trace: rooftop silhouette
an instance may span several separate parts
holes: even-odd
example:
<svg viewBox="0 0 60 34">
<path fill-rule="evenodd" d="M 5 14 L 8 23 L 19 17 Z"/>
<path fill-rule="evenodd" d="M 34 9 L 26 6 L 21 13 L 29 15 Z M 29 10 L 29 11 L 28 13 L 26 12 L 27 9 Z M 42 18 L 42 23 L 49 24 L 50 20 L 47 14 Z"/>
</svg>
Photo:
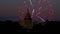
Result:
<svg viewBox="0 0 60 34">
<path fill-rule="evenodd" d="M 15 22 L 14 22 L 10 20 L 2 21 L 0 21 L 0 26 L 1 24 L 0 29 L 0 31 L 3 32 L 28 32 L 26 31 L 33 32 L 46 32 L 51 31 L 49 32 L 53 31 L 57 31 L 55 30 L 59 31 L 59 27 L 58 26 L 60 25 L 60 21 L 48 21 L 48 20 L 47 18 L 46 22 L 37 22 L 39 21 L 32 22 L 31 16 L 29 12 L 29 9 L 27 9 L 27 12 L 25 17 L 23 21 L 21 22 L 22 21 L 17 22 L 19 21 Z M 46 24 L 44 26 L 40 24 L 42 23 Z M 31 27 L 32 27 L 32 28 L 31 29 Z M 56 28 L 57 28 L 57 29 L 56 30 Z"/>
<path fill-rule="evenodd" d="M 22 26 L 19 25 L 19 22 L 15 22 L 7 20 L 5 21 L 0 21 L 0 31 L 3 32 L 26 32 L 27 29 L 23 29 Z M 33 32 L 37 32 L 35 31 L 42 32 L 46 32 L 51 31 L 49 32 L 54 31 L 59 31 L 60 27 L 59 29 L 60 21 L 47 21 L 46 25 L 42 26 L 40 23 L 36 25 L 33 25 L 33 28 L 28 31 Z M 37 22 L 36 21 L 36 23 L 37 23 Z"/>
</svg>

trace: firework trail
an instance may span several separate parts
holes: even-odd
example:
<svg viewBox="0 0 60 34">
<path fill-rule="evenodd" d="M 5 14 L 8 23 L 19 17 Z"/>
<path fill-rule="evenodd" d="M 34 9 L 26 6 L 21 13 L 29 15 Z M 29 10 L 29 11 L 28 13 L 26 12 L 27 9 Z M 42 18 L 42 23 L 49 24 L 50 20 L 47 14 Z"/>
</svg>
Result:
<svg viewBox="0 0 60 34">
<path fill-rule="evenodd" d="M 39 14 L 38 12 L 36 16 L 42 20 L 44 22 L 45 22 L 44 18 L 40 17 L 42 16 L 37 16 L 40 15 L 40 11 Z"/>
<path fill-rule="evenodd" d="M 31 5 L 32 6 L 33 6 L 32 1 L 33 0 L 29 0 Z"/>
<path fill-rule="evenodd" d="M 41 16 L 40 18 L 44 23 L 45 21 Z"/>
<path fill-rule="evenodd" d="M 32 7 L 33 8 L 32 13 L 32 18 L 35 11 L 35 9 L 33 7 L 32 0 L 29 0 L 30 4 Z M 44 23 L 45 21 L 42 17 L 39 17 Z"/>
<path fill-rule="evenodd" d="M 30 4 L 32 7 L 33 8 L 32 0 L 29 0 Z M 33 9 L 32 12 L 32 18 L 35 11 L 35 9 Z"/>
<path fill-rule="evenodd" d="M 35 9 L 33 9 L 32 12 L 32 18 L 35 11 Z"/>
</svg>

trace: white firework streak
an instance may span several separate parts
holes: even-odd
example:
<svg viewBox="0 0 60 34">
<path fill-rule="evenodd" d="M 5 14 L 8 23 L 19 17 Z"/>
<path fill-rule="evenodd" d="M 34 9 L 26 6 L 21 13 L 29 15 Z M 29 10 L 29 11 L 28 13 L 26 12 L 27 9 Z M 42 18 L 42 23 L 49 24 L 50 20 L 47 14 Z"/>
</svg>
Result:
<svg viewBox="0 0 60 34">
<path fill-rule="evenodd" d="M 32 18 L 35 11 L 35 9 L 33 9 L 32 12 Z M 45 21 L 42 17 L 39 17 L 44 23 Z M 32 1 L 30 0 L 29 0 L 32 7 L 33 7 Z"/>
<path fill-rule="evenodd" d="M 32 6 L 33 6 L 32 1 L 33 0 L 29 0 L 31 5 Z"/>
<path fill-rule="evenodd" d="M 45 21 L 41 16 L 37 16 L 41 14 L 40 13 L 39 11 L 36 16 L 42 20 L 44 23 Z"/>
<path fill-rule="evenodd" d="M 32 17 L 35 11 L 35 9 L 33 9 L 32 13 Z"/>
<path fill-rule="evenodd" d="M 44 23 L 45 21 L 41 16 L 40 18 Z"/>
<path fill-rule="evenodd" d="M 28 0 L 30 1 L 30 4 L 32 7 L 33 8 L 32 0 Z M 32 18 L 35 11 L 35 9 L 33 9 L 32 12 Z"/>
</svg>

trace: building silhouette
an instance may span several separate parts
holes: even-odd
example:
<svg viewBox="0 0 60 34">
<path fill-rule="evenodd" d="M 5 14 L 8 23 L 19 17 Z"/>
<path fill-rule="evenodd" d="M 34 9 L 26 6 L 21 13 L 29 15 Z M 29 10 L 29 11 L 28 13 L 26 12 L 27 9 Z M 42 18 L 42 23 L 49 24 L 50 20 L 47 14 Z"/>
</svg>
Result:
<svg viewBox="0 0 60 34">
<path fill-rule="evenodd" d="M 30 13 L 29 14 L 29 9 L 27 9 L 27 12 L 24 19 L 20 24 L 22 26 L 24 27 L 22 28 L 32 28 L 33 25 Z"/>
</svg>

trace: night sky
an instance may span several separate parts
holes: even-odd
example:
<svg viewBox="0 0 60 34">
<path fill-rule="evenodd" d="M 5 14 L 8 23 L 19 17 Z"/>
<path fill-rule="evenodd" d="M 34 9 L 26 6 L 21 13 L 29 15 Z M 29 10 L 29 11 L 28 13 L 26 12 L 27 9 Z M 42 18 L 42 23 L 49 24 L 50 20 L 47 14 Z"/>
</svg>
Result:
<svg viewBox="0 0 60 34">
<path fill-rule="evenodd" d="M 11 20 L 16 21 L 17 20 L 18 21 L 20 19 L 18 13 L 18 8 L 20 3 L 21 6 L 21 3 L 23 8 L 23 0 L 0 0 L 0 20 Z M 54 9 L 55 13 L 53 17 L 52 16 L 53 20 L 58 21 L 60 21 L 60 0 L 50 0 L 52 5 L 53 3 L 54 5 Z M 26 2 L 29 3 L 29 1 Z M 33 2 L 34 2 L 34 1 L 33 0 Z"/>
</svg>

